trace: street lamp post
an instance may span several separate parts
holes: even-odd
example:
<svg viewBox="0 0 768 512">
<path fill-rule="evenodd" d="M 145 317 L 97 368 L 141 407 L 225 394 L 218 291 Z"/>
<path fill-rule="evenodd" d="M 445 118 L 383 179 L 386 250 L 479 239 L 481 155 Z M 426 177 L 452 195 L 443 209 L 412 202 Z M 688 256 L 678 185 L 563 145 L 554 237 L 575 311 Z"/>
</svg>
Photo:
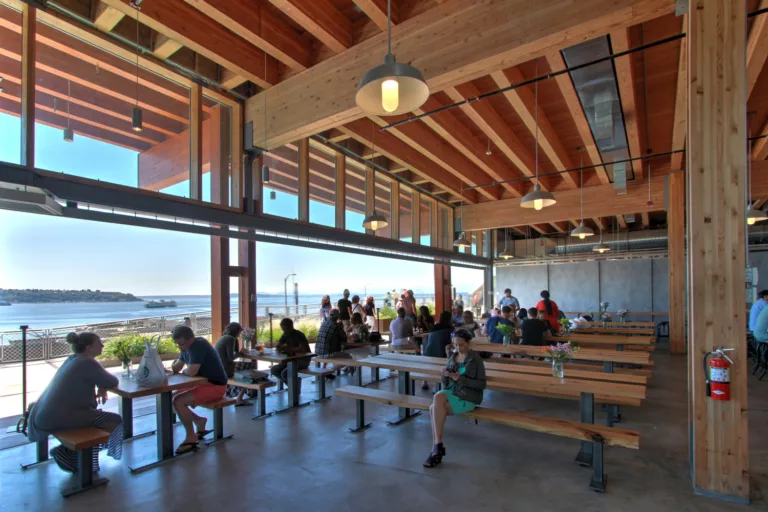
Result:
<svg viewBox="0 0 768 512">
<path fill-rule="evenodd" d="M 288 303 L 287 298 L 287 280 L 289 277 L 296 276 L 296 274 L 295 273 L 291 273 L 286 276 L 284 280 L 284 297 L 286 309 L 287 312 Z"/>
</svg>

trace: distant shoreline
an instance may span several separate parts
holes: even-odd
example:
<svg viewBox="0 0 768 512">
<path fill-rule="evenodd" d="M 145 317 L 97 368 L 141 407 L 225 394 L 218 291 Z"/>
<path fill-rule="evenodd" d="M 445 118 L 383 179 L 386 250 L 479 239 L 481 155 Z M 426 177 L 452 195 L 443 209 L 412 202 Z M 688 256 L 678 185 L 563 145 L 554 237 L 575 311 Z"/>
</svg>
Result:
<svg viewBox="0 0 768 512">
<path fill-rule="evenodd" d="M 17 304 L 73 303 L 77 302 L 92 303 L 142 302 L 144 300 L 129 293 L 85 289 L 85 290 L 39 289 L 0 289 L 0 301 Z"/>
</svg>

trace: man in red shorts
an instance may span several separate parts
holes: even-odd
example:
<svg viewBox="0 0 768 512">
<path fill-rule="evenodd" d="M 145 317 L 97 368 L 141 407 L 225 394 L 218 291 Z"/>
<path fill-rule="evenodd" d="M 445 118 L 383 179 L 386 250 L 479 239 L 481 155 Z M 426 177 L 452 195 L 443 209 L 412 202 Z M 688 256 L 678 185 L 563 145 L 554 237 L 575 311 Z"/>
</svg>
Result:
<svg viewBox="0 0 768 512">
<path fill-rule="evenodd" d="M 177 325 L 172 332 L 172 337 L 180 350 L 179 359 L 172 364 L 173 374 L 180 373 L 189 376 L 197 376 L 206 378 L 208 383 L 191 388 L 176 394 L 173 399 L 173 404 L 179 418 L 186 430 L 186 440 L 177 447 L 176 453 L 180 454 L 196 449 L 200 440 L 213 431 L 205 429 L 207 418 L 196 415 L 190 408 L 202 404 L 219 400 L 224 396 L 227 386 L 227 376 L 219 356 L 214 347 L 205 339 L 201 337 L 196 338 L 191 328 L 185 325 Z"/>
</svg>

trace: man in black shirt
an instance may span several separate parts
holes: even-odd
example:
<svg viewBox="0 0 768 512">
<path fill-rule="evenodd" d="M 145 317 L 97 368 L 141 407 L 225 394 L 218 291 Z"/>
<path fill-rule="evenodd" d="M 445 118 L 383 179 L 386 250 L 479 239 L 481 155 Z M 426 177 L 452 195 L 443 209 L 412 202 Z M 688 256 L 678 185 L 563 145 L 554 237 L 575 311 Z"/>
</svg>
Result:
<svg viewBox="0 0 768 512">
<path fill-rule="evenodd" d="M 312 353 L 306 336 L 302 332 L 295 329 L 293 322 L 290 318 L 282 318 L 280 326 L 284 333 L 279 340 L 276 352 L 292 356 Z M 284 362 L 276 365 L 271 368 L 271 374 L 281 379 L 284 384 L 288 385 L 287 376 L 287 363 Z M 309 366 L 310 358 L 297 361 L 298 370 L 305 369 Z"/>
<path fill-rule="evenodd" d="M 551 336 L 547 323 L 538 318 L 539 313 L 536 308 L 530 308 L 528 311 L 528 318 L 522 322 L 521 330 L 522 332 L 522 340 L 520 344 L 522 345 L 545 346 L 545 340 L 550 340 Z"/>
<path fill-rule="evenodd" d="M 350 293 L 348 289 L 345 289 L 343 293 L 343 298 L 338 301 L 337 306 L 340 314 L 339 319 L 345 331 L 350 325 L 351 312 L 352 304 L 349 298 Z"/>
</svg>

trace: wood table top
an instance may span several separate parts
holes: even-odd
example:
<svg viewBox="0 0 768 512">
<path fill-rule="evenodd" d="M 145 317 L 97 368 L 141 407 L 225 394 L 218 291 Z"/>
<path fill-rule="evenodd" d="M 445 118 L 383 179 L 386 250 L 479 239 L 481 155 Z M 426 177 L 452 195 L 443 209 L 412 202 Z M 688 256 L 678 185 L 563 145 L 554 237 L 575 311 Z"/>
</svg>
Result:
<svg viewBox="0 0 768 512">
<path fill-rule="evenodd" d="M 648 365 L 650 362 L 650 353 L 642 351 L 619 351 L 602 348 L 582 348 L 574 353 L 574 360 L 583 360 L 601 362 L 608 362 L 643 365 Z M 542 347 L 525 345 L 512 345 L 506 346 L 499 344 L 492 344 L 473 341 L 471 348 L 476 351 L 484 351 L 501 354 L 510 354 L 525 355 L 535 357 L 547 357 L 546 353 L 542 351 Z"/>
<path fill-rule="evenodd" d="M 581 342 L 586 343 L 614 346 L 619 344 L 626 345 L 637 345 L 650 346 L 654 344 L 653 336 L 647 335 L 628 335 L 624 336 L 615 334 L 595 334 L 583 333 L 571 331 L 570 334 L 554 336 L 551 341 L 555 342 L 572 341 L 570 342 L 577 344 Z"/>
<path fill-rule="evenodd" d="M 280 363 L 310 358 L 317 356 L 313 353 L 308 353 L 300 355 L 290 356 L 286 354 L 279 353 L 274 349 L 264 349 L 262 352 L 251 350 L 245 352 L 243 356 L 248 359 L 265 361 L 275 363 Z"/>
<path fill-rule="evenodd" d="M 550 376 L 488 370 L 486 374 L 487 384 L 494 385 L 494 389 L 505 390 L 513 392 L 540 392 L 556 394 L 590 393 L 610 396 L 640 399 L 645 399 L 647 388 L 643 385 L 596 381 L 571 377 L 567 374 L 561 379 Z M 443 369 L 440 365 L 399 360 L 383 356 L 377 356 L 359 360 L 357 365 L 432 375 L 440 375 Z"/>
<path fill-rule="evenodd" d="M 655 334 L 655 328 L 635 327 L 604 327 L 595 325 L 593 326 L 587 326 L 575 328 L 570 331 L 573 333 L 584 333 L 607 334 L 630 336 L 638 335 L 643 336 L 651 336 Z"/>
<path fill-rule="evenodd" d="M 109 391 L 122 397 L 133 399 L 157 394 L 172 391 L 189 388 L 204 384 L 208 382 L 206 378 L 202 377 L 191 377 L 181 374 L 168 374 L 165 382 L 159 386 L 149 387 L 139 386 L 136 380 L 124 375 L 118 375 L 119 382 L 117 387 L 109 389 Z"/>
</svg>

